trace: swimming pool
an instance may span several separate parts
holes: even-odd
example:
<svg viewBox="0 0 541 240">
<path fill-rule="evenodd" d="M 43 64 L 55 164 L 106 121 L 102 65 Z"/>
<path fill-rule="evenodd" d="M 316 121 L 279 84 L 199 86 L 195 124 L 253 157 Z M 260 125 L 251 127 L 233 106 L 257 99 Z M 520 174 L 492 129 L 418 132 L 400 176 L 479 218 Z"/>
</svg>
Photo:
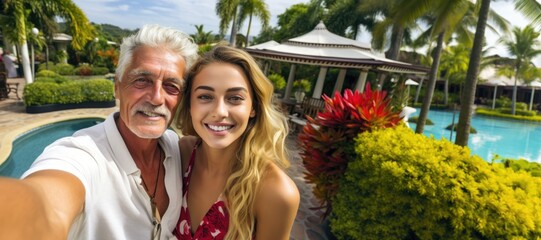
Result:
<svg viewBox="0 0 541 240">
<path fill-rule="evenodd" d="M 98 118 L 83 118 L 58 122 L 39 127 L 21 135 L 14 140 L 12 150 L 8 158 L 0 167 L 0 176 L 4 176 L 18 178 L 29 168 L 35 158 L 36 159 L 46 146 L 58 139 L 67 136 L 71 136 L 76 131 L 83 128 L 89 127 L 104 121 L 104 119 Z"/>
<path fill-rule="evenodd" d="M 470 134 L 468 144 L 471 152 L 490 162 L 497 153 L 500 157 L 515 158 L 513 159 L 523 158 L 535 162 L 541 163 L 541 123 L 535 122 L 506 119 L 490 117 L 481 115 L 474 115 L 471 121 L 471 126 L 477 130 L 477 134 Z M 427 117 L 434 122 L 434 125 L 426 125 L 424 129 L 424 134 L 428 136 L 432 135 L 437 139 L 445 138 L 450 139 L 451 131 L 444 129 L 453 121 L 453 111 L 448 111 L 430 110 Z M 459 111 L 455 111 L 455 123 L 458 123 Z M 421 109 L 417 109 L 410 117 L 419 115 Z M 416 123 L 409 123 L 411 129 L 415 129 Z M 452 143 L 456 137 L 456 132 L 452 132 Z"/>
</svg>

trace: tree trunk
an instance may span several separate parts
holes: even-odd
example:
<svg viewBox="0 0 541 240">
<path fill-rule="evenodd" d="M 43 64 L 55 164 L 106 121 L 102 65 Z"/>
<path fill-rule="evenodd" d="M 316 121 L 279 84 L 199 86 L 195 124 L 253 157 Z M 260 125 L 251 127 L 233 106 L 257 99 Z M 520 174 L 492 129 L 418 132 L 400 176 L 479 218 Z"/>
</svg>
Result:
<svg viewBox="0 0 541 240">
<path fill-rule="evenodd" d="M 425 124 L 433 95 L 436 83 L 438 76 L 438 71 L 443 44 L 444 32 L 443 32 L 438 35 L 437 44 L 433 58 L 433 62 L 430 70 L 428 82 L 426 89 L 425 95 L 423 99 L 422 107 L 417 122 L 416 133 L 423 133 Z"/>
<path fill-rule="evenodd" d="M 449 93 L 448 95 L 449 89 L 449 78 L 450 77 L 446 76 L 444 84 L 444 103 L 443 103 L 446 107 L 448 104 L 448 97 Z"/>
<path fill-rule="evenodd" d="M 488 15 L 490 8 L 490 4 L 491 0 L 482 0 L 479 12 L 479 16 L 475 35 L 474 42 L 470 56 L 470 60 L 462 95 L 460 112 L 456 135 L 455 144 L 462 146 L 467 146 L 468 142 L 472 113 L 472 108 L 474 101 L 481 59 L 482 50 L 487 22 Z"/>
<path fill-rule="evenodd" d="M 511 111 L 512 115 L 514 115 L 516 114 L 516 110 L 517 92 L 517 83 L 519 76 L 520 67 L 518 66 L 517 66 L 515 71 L 514 82 L 513 90 L 512 94 Z"/>
<path fill-rule="evenodd" d="M 250 31 L 252 20 L 252 14 L 250 14 L 249 20 L 248 27 L 246 35 L 246 47 L 249 47 L 250 46 L 249 37 Z"/>
<path fill-rule="evenodd" d="M 393 27 L 391 38 L 391 45 L 389 49 L 388 59 L 397 60 L 399 56 L 401 44 L 404 32 L 404 28 L 398 24 L 394 24 Z"/>
<path fill-rule="evenodd" d="M 230 46 L 235 47 L 236 47 L 236 42 L 237 28 L 236 24 L 237 20 L 237 17 L 238 7 L 235 7 L 234 13 L 233 15 L 233 19 L 231 32 L 230 41 Z"/>
</svg>

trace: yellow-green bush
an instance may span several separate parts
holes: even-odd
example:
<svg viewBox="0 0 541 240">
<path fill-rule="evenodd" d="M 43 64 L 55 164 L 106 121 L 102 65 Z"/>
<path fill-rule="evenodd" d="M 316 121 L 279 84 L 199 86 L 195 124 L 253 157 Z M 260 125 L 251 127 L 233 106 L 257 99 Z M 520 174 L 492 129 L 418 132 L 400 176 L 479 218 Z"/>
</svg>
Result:
<svg viewBox="0 0 541 240">
<path fill-rule="evenodd" d="M 339 191 L 333 202 L 333 210 L 331 216 L 331 231 L 340 239 L 541 239 L 541 179 L 497 165 L 491 165 L 478 157 L 470 155 L 469 149 L 455 145 L 446 140 L 437 140 L 413 133 L 409 128 L 397 127 L 360 134 L 356 141 L 356 159 L 350 162 L 346 172 L 340 183 Z"/>
<path fill-rule="evenodd" d="M 35 82 L 27 85 L 24 90 L 24 100 L 25 106 L 37 106 L 49 104 L 63 104 L 89 102 L 105 102 L 114 100 L 114 83 L 105 79 L 89 79 L 91 80 L 70 81 L 60 84 L 52 82 Z"/>
</svg>

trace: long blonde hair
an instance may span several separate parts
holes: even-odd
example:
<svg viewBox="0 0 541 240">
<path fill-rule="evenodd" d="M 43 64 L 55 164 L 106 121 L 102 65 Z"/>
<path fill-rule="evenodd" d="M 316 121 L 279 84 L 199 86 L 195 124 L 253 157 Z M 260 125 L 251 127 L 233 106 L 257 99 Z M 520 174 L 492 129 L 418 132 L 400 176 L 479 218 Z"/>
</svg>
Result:
<svg viewBox="0 0 541 240">
<path fill-rule="evenodd" d="M 251 239 L 255 229 L 255 221 L 254 206 L 255 198 L 259 190 L 260 181 L 271 161 L 283 168 L 289 167 L 285 145 L 285 140 L 289 130 L 285 117 L 272 102 L 273 86 L 250 55 L 243 51 L 235 48 L 220 45 L 203 55 L 193 66 L 188 73 L 184 92 L 177 115 L 177 126 L 186 135 L 197 135 L 193 126 L 189 108 L 191 95 L 190 91 L 195 77 L 205 66 L 215 62 L 232 64 L 241 68 L 248 79 L 252 88 L 253 102 L 253 107 L 256 113 L 255 117 L 250 119 L 246 130 L 241 138 L 241 146 L 237 152 L 237 159 L 231 167 L 231 174 L 227 180 L 224 192 L 228 202 L 228 207 L 230 214 L 230 222 L 226 239 Z"/>
</svg>

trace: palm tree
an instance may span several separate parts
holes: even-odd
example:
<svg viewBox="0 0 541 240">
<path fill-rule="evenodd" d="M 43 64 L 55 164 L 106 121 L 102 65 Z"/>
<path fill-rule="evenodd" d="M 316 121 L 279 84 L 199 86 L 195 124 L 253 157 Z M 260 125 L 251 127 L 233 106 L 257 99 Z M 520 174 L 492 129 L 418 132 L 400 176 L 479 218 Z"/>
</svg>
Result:
<svg viewBox="0 0 541 240">
<path fill-rule="evenodd" d="M 212 31 L 205 32 L 204 29 L 204 25 L 202 24 L 200 25 L 195 25 L 196 31 L 196 33 L 190 35 L 193 39 L 196 44 L 200 45 L 209 43 L 213 40 Z"/>
<path fill-rule="evenodd" d="M 238 30 L 244 21 L 247 16 L 249 20 L 246 36 L 246 47 L 250 46 L 249 45 L 249 36 L 252 23 L 252 19 L 254 15 L 259 18 L 262 24 L 262 28 L 265 29 L 268 27 L 270 19 L 270 13 L 267 4 L 262 0 L 243 0 L 240 6 L 238 25 Z"/>
<path fill-rule="evenodd" d="M 528 66 L 524 65 L 530 65 L 531 60 L 538 55 L 541 54 L 541 50 L 536 48 L 541 46 L 541 42 L 537 39 L 541 34 L 535 30 L 531 25 L 529 25 L 522 29 L 515 27 L 513 30 L 513 39 L 507 38 L 502 39 L 502 41 L 506 47 L 507 50 L 510 55 L 515 57 L 513 66 L 515 71 L 513 92 L 512 97 L 511 111 L 513 115 L 515 115 L 516 109 L 517 83 L 521 75 L 523 68 Z"/>
<path fill-rule="evenodd" d="M 448 105 L 448 91 L 450 78 L 455 77 L 460 78 L 459 75 L 464 74 L 467 70 L 469 59 L 469 50 L 470 48 L 463 44 L 459 45 L 451 46 L 445 49 L 443 55 L 441 59 L 441 68 L 445 73 L 444 78 L 445 82 L 444 89 L 444 105 Z"/>
<path fill-rule="evenodd" d="M 230 46 L 235 46 L 236 44 L 237 26 L 236 22 L 238 13 L 238 7 L 242 0 L 218 0 L 217 4 L 215 9 L 217 14 L 220 19 L 219 30 L 220 28 L 220 34 L 224 34 L 226 29 L 229 28 L 230 24 L 232 25 L 231 29 L 230 42 Z"/>
<path fill-rule="evenodd" d="M 416 133 L 422 133 L 424 129 L 425 124 L 433 94 L 438 74 L 441 52 L 443 48 L 445 38 L 448 38 L 455 28 L 461 21 L 471 7 L 471 2 L 465 0 L 457 1 L 442 1 L 441 4 L 423 4 L 423 0 L 417 1 L 403 1 L 398 7 L 399 11 L 396 12 L 395 21 L 402 23 L 410 23 L 421 16 L 426 15 L 432 16 L 434 20 L 431 24 L 431 36 L 436 38 L 436 46 L 433 52 L 433 60 L 429 74 L 428 84 L 427 84 L 421 110 L 416 129 Z"/>
<path fill-rule="evenodd" d="M 76 6 L 71 0 L 45 0 L 41 1 L 27 0 L 4 0 L 4 18 L 9 19 L 14 22 L 14 28 L 8 29 L 4 27 L 3 32 L 8 32 L 7 37 L 12 41 L 16 43 L 20 46 L 25 80 L 28 84 L 33 81 L 31 73 L 27 41 L 32 26 L 38 26 L 47 29 L 47 26 L 51 26 L 52 19 L 59 18 L 66 20 L 71 32 L 73 39 L 71 43 L 74 49 L 82 49 L 86 43 L 95 35 L 94 29 L 81 9 Z"/>
<path fill-rule="evenodd" d="M 472 49 L 464 90 L 461 101 L 461 106 L 459 120 L 457 127 L 457 132 L 455 144 L 463 146 L 467 146 L 469 137 L 469 131 L 471 123 L 472 111 L 479 71 L 479 67 L 481 62 L 481 54 L 484 41 L 484 35 L 487 24 L 491 0 L 482 0 L 480 4 L 479 16 L 477 24 L 476 32 Z M 528 18 L 534 21 L 535 25 L 541 23 L 541 5 L 535 0 L 515 0 L 515 8 L 524 14 Z"/>
</svg>

